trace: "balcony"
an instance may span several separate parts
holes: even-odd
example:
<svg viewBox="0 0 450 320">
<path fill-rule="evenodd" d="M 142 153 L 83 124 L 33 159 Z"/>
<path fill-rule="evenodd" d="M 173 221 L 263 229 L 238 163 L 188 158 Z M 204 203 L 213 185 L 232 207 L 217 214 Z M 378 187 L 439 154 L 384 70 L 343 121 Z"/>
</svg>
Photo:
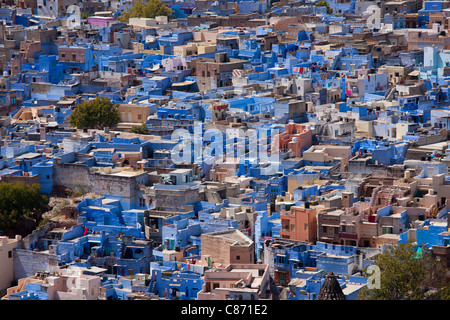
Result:
<svg viewBox="0 0 450 320">
<path fill-rule="evenodd" d="M 355 240 L 359 237 L 358 236 L 357 234 L 341 232 L 340 231 L 339 236 L 340 238 L 345 239 L 350 239 Z"/>
</svg>

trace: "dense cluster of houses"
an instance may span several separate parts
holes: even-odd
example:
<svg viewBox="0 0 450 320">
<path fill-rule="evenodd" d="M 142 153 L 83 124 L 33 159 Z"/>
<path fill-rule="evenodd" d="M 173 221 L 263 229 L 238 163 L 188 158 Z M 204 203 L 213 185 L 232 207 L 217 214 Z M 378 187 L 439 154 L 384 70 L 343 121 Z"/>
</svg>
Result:
<svg viewBox="0 0 450 320">
<path fill-rule="evenodd" d="M 334 272 L 347 300 L 354 300 L 368 283 L 363 271 L 386 246 L 412 242 L 450 267 L 449 199 L 450 87 L 450 2 L 418 0 L 384 1 L 329 0 L 326 7 L 315 1 L 264 0 L 163 2 L 173 10 L 172 17 L 132 18 L 128 23 L 117 20 L 120 13 L 132 5 L 133 1 L 7 0 L 0 7 L 0 158 L 0 183 L 40 184 L 41 192 L 55 198 L 69 191 L 85 196 L 65 206 L 44 226 L 23 237 L 0 236 L 0 292 L 3 300 L 133 300 L 156 299 L 202 300 L 315 300 L 329 272 Z M 117 105 L 121 121 L 113 128 L 77 129 L 69 125 L 70 115 L 79 103 L 104 96 Z M 128 130 L 145 123 L 147 134 L 134 134 Z"/>
</svg>

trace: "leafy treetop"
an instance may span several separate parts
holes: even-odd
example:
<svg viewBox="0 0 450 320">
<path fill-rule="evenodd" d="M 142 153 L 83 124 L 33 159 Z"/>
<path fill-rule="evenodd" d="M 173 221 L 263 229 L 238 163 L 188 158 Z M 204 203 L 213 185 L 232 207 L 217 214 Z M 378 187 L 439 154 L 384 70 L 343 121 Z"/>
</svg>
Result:
<svg viewBox="0 0 450 320">
<path fill-rule="evenodd" d="M 10 183 L 0 183 L 0 230 L 4 231 L 6 235 L 11 236 L 18 234 L 24 235 L 24 233 L 20 226 L 23 225 L 24 220 L 33 220 L 37 223 L 42 219 L 42 214 L 48 207 L 49 198 L 45 195 L 40 193 L 40 184 L 27 185 L 22 182 L 12 182 Z"/>
<path fill-rule="evenodd" d="M 120 122 L 120 115 L 117 109 L 119 104 L 113 104 L 109 98 L 105 97 L 97 97 L 94 99 L 89 101 L 85 101 L 81 103 L 75 108 L 70 116 L 69 124 L 80 129 L 85 128 L 94 128 L 101 129 L 105 127 L 112 127 L 116 125 Z"/>
<path fill-rule="evenodd" d="M 154 18 L 158 16 L 165 16 L 169 17 L 172 15 L 173 11 L 169 8 L 160 0 L 151 0 L 147 1 L 139 0 L 133 3 L 133 5 L 126 10 L 122 12 L 118 19 L 119 21 L 124 22 L 128 22 L 130 18 Z"/>
</svg>

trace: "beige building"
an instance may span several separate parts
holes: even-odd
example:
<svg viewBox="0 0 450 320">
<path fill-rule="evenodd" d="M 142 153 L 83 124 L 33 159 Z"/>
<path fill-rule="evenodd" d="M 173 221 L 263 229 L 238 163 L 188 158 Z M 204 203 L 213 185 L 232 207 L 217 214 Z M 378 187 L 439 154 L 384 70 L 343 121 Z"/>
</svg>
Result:
<svg viewBox="0 0 450 320">
<path fill-rule="evenodd" d="M 16 235 L 14 239 L 9 238 L 5 236 L 0 236 L 0 292 L 6 289 L 10 286 L 14 279 L 13 258 L 13 250 L 18 247 L 21 240 L 22 239 L 20 235 Z"/>
<path fill-rule="evenodd" d="M 341 158 L 346 160 L 350 159 L 351 155 L 352 155 L 352 151 L 351 147 L 347 146 L 319 145 L 321 146 L 313 146 L 304 152 L 303 153 L 303 160 L 307 161 L 324 162 L 333 162 L 335 158 Z"/>
<path fill-rule="evenodd" d="M 173 54 L 176 56 L 184 57 L 188 56 L 197 55 L 215 52 L 217 47 L 218 46 L 214 43 L 201 42 L 197 43 L 189 43 L 185 45 L 175 46 L 173 50 L 174 50 Z"/>
<path fill-rule="evenodd" d="M 154 18 L 130 18 L 128 24 L 133 27 L 150 28 L 159 26 L 168 23 L 168 18 L 165 16 L 158 16 Z"/>
<path fill-rule="evenodd" d="M 389 75 L 389 83 L 392 85 L 402 84 L 404 82 L 409 78 L 409 75 L 413 70 L 412 66 L 396 66 L 384 65 L 386 66 L 381 66 L 378 70 L 379 73 L 388 73 Z"/>
<path fill-rule="evenodd" d="M 222 268 L 216 268 L 206 271 L 204 277 L 204 284 L 201 291 L 197 294 L 197 300 L 250 300 L 271 299 L 270 286 L 270 278 L 268 270 L 268 265 L 260 264 L 232 264 Z"/>
<path fill-rule="evenodd" d="M 355 137 L 360 139 L 367 138 L 372 138 L 373 136 L 373 121 L 360 120 L 356 119 L 358 120 L 355 120 Z"/>
<path fill-rule="evenodd" d="M 214 266 L 227 265 L 237 263 L 241 263 L 250 264 L 254 263 L 254 242 L 248 237 L 238 230 L 233 230 L 229 231 L 225 231 L 202 234 L 201 237 L 201 249 L 202 255 L 201 264 Z"/>
<path fill-rule="evenodd" d="M 316 145 L 303 152 L 303 160 L 306 161 L 317 162 L 321 162 L 328 163 L 333 162 L 338 159 L 340 160 L 342 165 L 342 170 L 347 165 L 349 160 L 351 156 L 351 147 L 349 146 L 320 145 Z"/>
<path fill-rule="evenodd" d="M 339 244 L 340 238 L 339 239 L 340 225 L 340 217 L 345 213 L 343 210 L 337 209 L 336 210 L 332 209 L 333 210 L 322 210 L 318 213 L 317 217 L 318 221 L 318 240 L 322 242 L 330 243 L 335 244 Z"/>
<path fill-rule="evenodd" d="M 7 293 L 1 300 L 14 300 L 21 292 L 25 291 L 28 283 L 33 283 L 41 285 L 41 287 L 46 287 L 46 291 L 48 294 L 48 300 L 98 300 L 99 296 L 101 281 L 100 275 L 107 271 L 106 269 L 94 267 L 88 268 L 71 266 L 73 267 L 55 270 L 57 272 L 39 272 L 30 277 L 19 279 L 18 284 L 19 285 L 8 288 Z"/>
<path fill-rule="evenodd" d="M 219 33 L 219 28 L 215 28 L 213 29 L 206 29 L 193 31 L 193 37 L 194 41 L 203 42 L 211 42 L 215 43 L 218 37 Z"/>
<path fill-rule="evenodd" d="M 215 54 L 214 58 L 199 58 L 191 60 L 190 65 L 192 72 L 197 78 L 198 87 L 201 92 L 222 87 L 230 86 L 232 83 L 233 70 L 238 69 L 243 69 L 244 61 L 240 59 L 229 58 L 228 54 L 225 52 L 219 52 Z"/>
<path fill-rule="evenodd" d="M 50 108 L 49 106 L 43 106 L 39 107 L 26 107 L 22 108 L 12 117 L 13 121 L 23 121 L 25 122 L 29 120 L 33 120 L 44 117 L 43 116 L 43 109 Z"/>
</svg>

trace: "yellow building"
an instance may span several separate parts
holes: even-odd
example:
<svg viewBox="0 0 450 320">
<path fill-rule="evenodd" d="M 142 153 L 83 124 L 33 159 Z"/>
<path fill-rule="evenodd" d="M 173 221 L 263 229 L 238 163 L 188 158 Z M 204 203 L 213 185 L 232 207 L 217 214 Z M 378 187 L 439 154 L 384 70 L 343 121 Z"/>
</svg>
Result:
<svg viewBox="0 0 450 320">
<path fill-rule="evenodd" d="M 214 43 L 200 42 L 198 43 L 189 43 L 185 45 L 177 46 L 175 46 L 173 50 L 175 56 L 185 57 L 188 56 L 195 55 L 199 55 L 209 53 L 216 52 L 218 46 Z"/>
<path fill-rule="evenodd" d="M 150 109 L 148 105 L 123 104 L 119 104 L 117 109 L 120 115 L 121 119 L 117 127 L 123 129 L 130 129 L 134 126 L 139 125 L 145 122 L 151 113 Z"/>
</svg>

